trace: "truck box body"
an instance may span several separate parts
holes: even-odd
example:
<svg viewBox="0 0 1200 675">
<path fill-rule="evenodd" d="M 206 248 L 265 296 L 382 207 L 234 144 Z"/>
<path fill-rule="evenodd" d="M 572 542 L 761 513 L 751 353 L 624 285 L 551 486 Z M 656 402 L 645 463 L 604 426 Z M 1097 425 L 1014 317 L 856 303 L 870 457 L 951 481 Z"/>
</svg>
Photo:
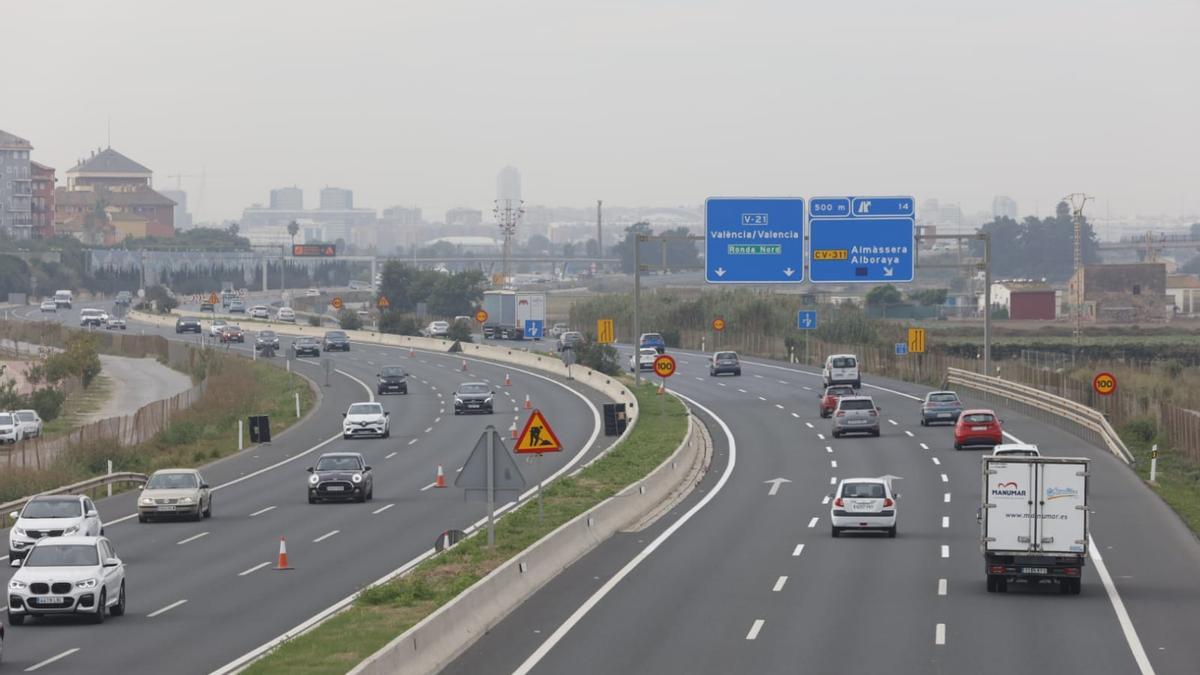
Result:
<svg viewBox="0 0 1200 675">
<path fill-rule="evenodd" d="M 982 460 L 981 544 L 991 591 L 993 578 L 1012 579 L 1074 579 L 1077 584 L 1088 550 L 1088 494 L 1089 460 L 1083 458 L 986 456 Z"/>
<path fill-rule="evenodd" d="M 484 291 L 483 298 L 483 309 L 488 313 L 488 319 L 483 326 L 485 338 L 519 340 L 525 339 L 524 329 L 526 320 L 540 320 L 544 322 L 545 310 L 545 295 L 541 293 L 520 292 L 511 290 Z"/>
</svg>

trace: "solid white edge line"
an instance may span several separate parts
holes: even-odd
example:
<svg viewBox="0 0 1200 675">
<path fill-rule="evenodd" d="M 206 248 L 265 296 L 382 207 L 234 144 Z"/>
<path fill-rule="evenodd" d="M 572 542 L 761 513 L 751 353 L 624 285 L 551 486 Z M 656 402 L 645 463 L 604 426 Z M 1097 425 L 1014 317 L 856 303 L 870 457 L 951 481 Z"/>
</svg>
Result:
<svg viewBox="0 0 1200 675">
<path fill-rule="evenodd" d="M 514 671 L 512 675 L 527 675 L 565 636 L 577 624 L 619 583 L 717 495 L 728 481 L 736 464 L 737 453 L 734 435 L 724 421 L 711 410 L 687 396 L 675 392 L 674 394 L 713 418 L 726 436 L 729 446 L 729 459 L 725 469 L 711 490 L 610 578 L 579 607 Z"/>
<path fill-rule="evenodd" d="M 745 640 L 755 640 L 766 621 L 762 619 L 756 619 L 750 629 L 746 636 Z"/>
<path fill-rule="evenodd" d="M 182 599 L 166 606 L 147 615 L 147 618 L 154 618 L 188 602 L 188 599 Z"/>
<path fill-rule="evenodd" d="M 204 537 L 210 534 L 211 532 L 205 531 L 184 539 L 177 542 L 177 545 L 181 545 L 186 544 Z"/>
<path fill-rule="evenodd" d="M 65 651 L 57 655 L 47 659 L 25 669 L 24 672 L 33 672 L 45 666 L 53 663 L 59 660 L 77 652 L 81 650 L 77 647 Z"/>
<path fill-rule="evenodd" d="M 272 564 L 271 561 L 267 561 L 254 566 L 238 574 L 239 577 L 248 575 L 254 572 L 267 566 Z"/>
<path fill-rule="evenodd" d="M 420 489 L 420 491 L 425 491 L 432 488 L 436 485 L 436 482 L 431 482 L 433 483 L 428 484 Z"/>
<path fill-rule="evenodd" d="M 1098 546 L 1089 532 L 1089 556 L 1094 562 L 1097 571 L 1121 627 L 1123 634 L 1141 674 L 1146 675 L 1154 675 L 1154 671 L 1135 628 L 1104 562 Z"/>
</svg>

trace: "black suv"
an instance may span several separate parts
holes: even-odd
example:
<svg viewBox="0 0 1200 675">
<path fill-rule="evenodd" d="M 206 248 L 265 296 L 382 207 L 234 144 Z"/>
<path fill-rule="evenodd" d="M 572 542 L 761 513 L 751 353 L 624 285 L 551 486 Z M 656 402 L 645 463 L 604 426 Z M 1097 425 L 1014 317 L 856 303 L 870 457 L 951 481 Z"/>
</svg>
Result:
<svg viewBox="0 0 1200 675">
<path fill-rule="evenodd" d="M 309 504 L 322 500 L 349 500 L 364 502 L 373 498 L 373 480 L 372 467 L 367 465 L 364 457 L 359 453 L 340 452 L 323 454 L 318 460 L 315 466 L 308 468 L 309 475 L 307 492 Z"/>
<path fill-rule="evenodd" d="M 342 351 L 346 352 L 350 351 L 350 340 L 344 331 L 327 331 L 324 335 L 323 346 L 324 351 Z"/>
<path fill-rule="evenodd" d="M 299 337 L 290 345 L 294 359 L 304 355 L 320 356 L 321 349 L 321 345 L 314 337 Z"/>
<path fill-rule="evenodd" d="M 403 368 L 399 366 L 384 366 L 378 375 L 377 394 L 380 395 L 391 392 L 395 392 L 405 395 L 408 393 L 407 386 L 407 375 Z"/>
<path fill-rule="evenodd" d="M 202 329 L 199 320 L 189 317 L 179 317 L 176 322 L 175 331 L 178 334 L 189 332 L 201 333 Z"/>
<path fill-rule="evenodd" d="M 278 336 L 273 330 L 264 330 L 258 332 L 255 341 L 255 348 L 260 351 L 269 348 L 277 351 L 280 347 L 280 341 Z"/>
<path fill-rule="evenodd" d="M 493 393 L 488 383 L 474 382 L 460 384 L 454 395 L 454 415 L 472 412 L 476 412 L 488 414 L 492 414 L 494 410 L 493 401 Z"/>
</svg>

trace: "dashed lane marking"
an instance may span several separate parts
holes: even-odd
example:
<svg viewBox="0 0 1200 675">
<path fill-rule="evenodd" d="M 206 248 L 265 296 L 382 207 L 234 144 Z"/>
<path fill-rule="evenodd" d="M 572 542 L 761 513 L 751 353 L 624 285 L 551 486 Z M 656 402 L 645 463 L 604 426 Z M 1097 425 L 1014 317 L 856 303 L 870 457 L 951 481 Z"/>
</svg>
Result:
<svg viewBox="0 0 1200 675">
<path fill-rule="evenodd" d="M 386 455 L 384 459 L 390 459 L 397 455 L 399 451 L 394 451 Z"/>
<path fill-rule="evenodd" d="M 24 672 L 34 672 L 47 665 L 49 665 L 75 653 L 81 650 L 77 647 L 65 651 L 59 654 L 27 668 Z"/>
<path fill-rule="evenodd" d="M 805 545 L 803 544 L 797 544 L 792 553 L 792 557 L 797 557 L 801 555 Z"/>
<path fill-rule="evenodd" d="M 412 438 L 408 443 L 408 445 L 412 445 L 418 442 L 419 439 L 415 438 Z"/>
<path fill-rule="evenodd" d="M 780 576 L 777 580 L 773 588 L 773 592 L 780 592 L 783 588 L 787 581 L 788 577 L 786 576 Z"/>
<path fill-rule="evenodd" d="M 814 426 L 811 422 L 805 422 L 806 426 L 811 429 L 815 427 Z"/>
<path fill-rule="evenodd" d="M 340 530 L 335 529 L 314 539 L 312 543 L 318 543 L 327 539 L 334 536 L 340 532 Z"/>
<path fill-rule="evenodd" d="M 154 618 L 188 602 L 186 599 L 182 599 L 153 612 L 147 615 L 147 618 Z"/>
<path fill-rule="evenodd" d="M 944 503 L 950 503 L 951 499 L 951 493 L 944 493 Z"/>
<path fill-rule="evenodd" d="M 941 545 L 941 558 L 950 558 L 949 545 Z"/>
<path fill-rule="evenodd" d="M 943 516 L 942 519 L 942 528 L 949 528 L 949 517 L 947 516 Z"/>
<path fill-rule="evenodd" d="M 947 579 L 941 577 L 938 581 L 938 585 L 937 596 L 947 596 Z"/>
<path fill-rule="evenodd" d="M 942 482 L 948 482 L 948 478 L 947 474 L 943 473 L 942 472 L 941 477 Z"/>
<path fill-rule="evenodd" d="M 766 621 L 762 619 L 756 619 L 753 623 L 749 631 L 746 636 L 746 640 L 755 640 Z"/>
<path fill-rule="evenodd" d="M 946 627 L 944 623 L 937 623 L 935 631 L 935 645 L 945 645 L 945 637 Z"/>
<path fill-rule="evenodd" d="M 204 537 L 210 534 L 210 532 L 206 531 L 184 539 L 177 542 L 177 545 L 181 545 L 186 544 Z"/>
<path fill-rule="evenodd" d="M 259 510 L 249 514 L 250 517 L 254 517 L 268 512 L 277 508 L 275 505 L 272 505 Z"/>
<path fill-rule="evenodd" d="M 254 566 L 243 571 L 237 574 L 239 577 L 246 576 L 271 564 L 271 561 L 267 561 Z"/>
<path fill-rule="evenodd" d="M 837 468 L 837 461 L 835 460 L 830 460 L 831 468 Z"/>
<path fill-rule="evenodd" d="M 939 458 L 935 457 L 931 457 L 932 462 L 936 465 L 940 465 L 940 462 Z"/>
<path fill-rule="evenodd" d="M 914 437 L 914 434 L 909 430 L 905 430 L 905 434 L 909 436 L 910 437 Z"/>
<path fill-rule="evenodd" d="M 381 513 L 393 507 L 395 504 L 386 504 L 380 508 L 373 511 L 372 513 L 377 514 Z"/>
<path fill-rule="evenodd" d="M 819 522 L 819 518 L 817 517 L 812 517 L 808 525 L 809 528 L 814 528 L 817 524 Z"/>
<path fill-rule="evenodd" d="M 926 443 L 922 442 L 920 444 L 921 448 L 925 450 L 929 450 L 930 449 L 928 445 Z"/>
</svg>

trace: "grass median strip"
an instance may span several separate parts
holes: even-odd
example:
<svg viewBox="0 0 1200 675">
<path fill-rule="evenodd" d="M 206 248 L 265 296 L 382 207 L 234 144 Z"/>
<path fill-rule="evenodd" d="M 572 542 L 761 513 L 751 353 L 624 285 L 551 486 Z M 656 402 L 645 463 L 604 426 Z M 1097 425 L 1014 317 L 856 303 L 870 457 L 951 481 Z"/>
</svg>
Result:
<svg viewBox="0 0 1200 675">
<path fill-rule="evenodd" d="M 648 474 L 674 452 L 686 435 L 687 411 L 675 397 L 656 395 L 654 385 L 645 385 L 635 391 L 641 412 L 633 431 L 607 455 L 574 477 L 564 477 L 543 489 L 545 520 L 539 523 L 536 504 L 532 499 L 496 522 L 496 547 L 488 550 L 485 536 L 471 536 L 445 553 L 423 562 L 402 578 L 364 591 L 351 608 L 309 632 L 284 644 L 243 672 L 254 674 L 281 673 L 325 674 L 344 673 L 548 533 Z"/>
<path fill-rule="evenodd" d="M 1156 435 L 1153 420 L 1147 419 L 1126 424 L 1119 432 L 1126 445 L 1137 461 L 1135 471 L 1181 518 L 1196 536 L 1200 536 L 1200 465 L 1190 459 L 1182 452 L 1169 446 L 1166 440 Z M 1158 444 L 1159 452 L 1156 481 L 1149 484 L 1152 446 Z"/>
</svg>

